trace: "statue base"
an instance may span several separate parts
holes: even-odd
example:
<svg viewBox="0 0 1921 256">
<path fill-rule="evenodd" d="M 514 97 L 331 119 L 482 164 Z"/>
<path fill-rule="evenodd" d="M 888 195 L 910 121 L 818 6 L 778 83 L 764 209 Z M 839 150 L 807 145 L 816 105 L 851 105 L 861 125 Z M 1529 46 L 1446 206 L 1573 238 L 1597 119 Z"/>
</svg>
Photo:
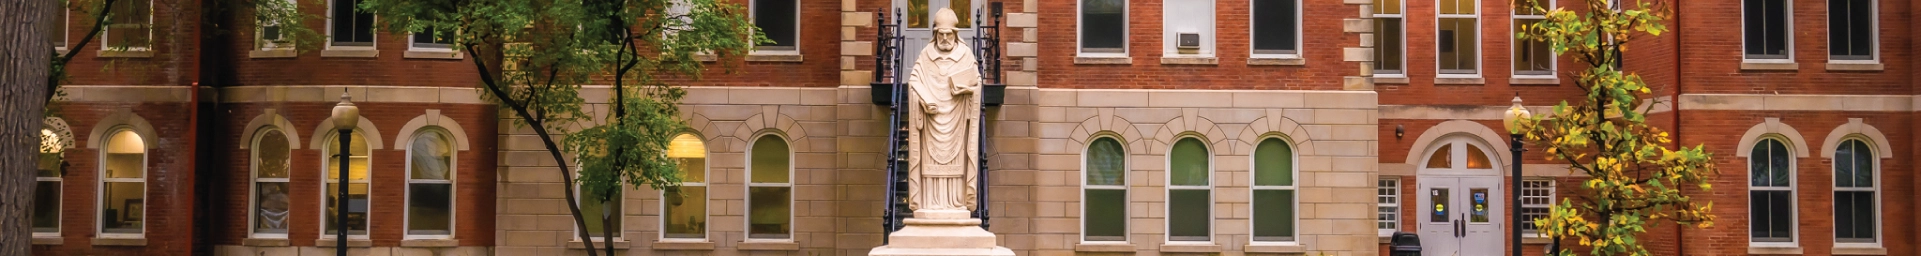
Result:
<svg viewBox="0 0 1921 256">
<path fill-rule="evenodd" d="M 874 248 L 868 255 L 873 256 L 1011 256 L 1015 255 L 1010 249 L 998 246 L 996 235 L 979 227 L 981 220 L 969 218 L 969 212 L 962 210 L 916 210 L 914 218 L 904 219 L 904 228 L 889 235 L 890 244 Z"/>
</svg>

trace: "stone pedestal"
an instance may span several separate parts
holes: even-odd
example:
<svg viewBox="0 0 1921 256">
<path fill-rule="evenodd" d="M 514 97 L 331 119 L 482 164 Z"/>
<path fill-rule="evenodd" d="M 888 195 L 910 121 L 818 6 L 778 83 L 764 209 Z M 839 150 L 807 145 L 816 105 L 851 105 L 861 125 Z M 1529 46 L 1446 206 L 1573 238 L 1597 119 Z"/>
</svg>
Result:
<svg viewBox="0 0 1921 256">
<path fill-rule="evenodd" d="M 979 227 L 980 219 L 969 218 L 969 212 L 962 210 L 917 210 L 914 217 L 903 220 L 905 225 L 901 230 L 894 232 L 889 236 L 890 244 L 874 248 L 869 255 L 874 256 L 1011 256 L 1015 255 L 1010 249 L 998 246 L 995 235 Z"/>
</svg>

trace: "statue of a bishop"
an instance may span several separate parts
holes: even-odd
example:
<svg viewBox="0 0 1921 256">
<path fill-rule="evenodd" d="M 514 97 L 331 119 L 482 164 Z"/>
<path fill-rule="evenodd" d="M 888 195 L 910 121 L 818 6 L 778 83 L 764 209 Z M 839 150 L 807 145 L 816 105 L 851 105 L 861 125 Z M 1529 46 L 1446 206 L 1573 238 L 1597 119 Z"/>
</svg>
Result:
<svg viewBox="0 0 1921 256">
<path fill-rule="evenodd" d="M 906 104 L 910 109 L 908 138 L 909 152 L 909 207 L 914 210 L 969 211 L 975 209 L 976 184 L 980 142 L 980 100 L 978 92 L 982 82 L 972 50 L 961 42 L 956 25 L 958 18 L 953 10 L 942 8 L 935 16 L 934 38 L 929 46 L 921 50 L 907 79 L 909 94 Z"/>
</svg>

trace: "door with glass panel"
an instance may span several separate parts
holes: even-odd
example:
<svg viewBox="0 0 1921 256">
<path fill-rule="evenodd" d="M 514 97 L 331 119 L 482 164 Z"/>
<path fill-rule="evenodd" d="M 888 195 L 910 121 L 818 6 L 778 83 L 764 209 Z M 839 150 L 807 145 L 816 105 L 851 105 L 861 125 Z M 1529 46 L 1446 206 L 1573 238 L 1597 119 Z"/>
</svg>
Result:
<svg viewBox="0 0 1921 256">
<path fill-rule="evenodd" d="M 951 8 L 955 13 L 959 22 L 954 26 L 958 29 L 957 33 L 963 44 L 971 48 L 979 48 L 973 45 L 975 14 L 983 11 L 981 1 L 971 0 L 894 0 L 895 11 L 900 12 L 899 21 L 903 26 L 902 33 L 905 38 L 902 47 L 902 68 L 910 71 L 919 54 L 933 39 L 935 16 L 941 8 Z M 891 20 L 897 17 L 887 17 Z"/>
<path fill-rule="evenodd" d="M 1437 256 L 1465 256 L 1498 255 L 1503 253 L 1502 226 L 1502 200 L 1499 176 L 1469 177 L 1419 177 L 1420 190 L 1418 195 L 1422 211 L 1420 235 L 1424 255 Z"/>
</svg>

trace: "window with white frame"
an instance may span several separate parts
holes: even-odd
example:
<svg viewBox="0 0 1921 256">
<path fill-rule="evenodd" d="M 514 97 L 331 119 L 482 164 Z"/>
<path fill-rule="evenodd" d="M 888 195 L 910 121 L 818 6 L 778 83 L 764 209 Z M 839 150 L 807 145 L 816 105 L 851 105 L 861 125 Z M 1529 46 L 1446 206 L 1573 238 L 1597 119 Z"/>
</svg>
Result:
<svg viewBox="0 0 1921 256">
<path fill-rule="evenodd" d="M 1167 241 L 1211 241 L 1212 216 L 1211 177 L 1212 168 L 1209 151 L 1200 139 L 1193 137 L 1185 137 L 1177 140 L 1168 154 L 1167 219 Z"/>
<path fill-rule="evenodd" d="M 416 50 L 443 51 L 452 51 L 454 34 L 449 33 L 437 33 L 436 29 L 429 27 L 422 30 L 423 31 L 413 33 L 410 40 L 410 45 L 411 49 Z"/>
<path fill-rule="evenodd" d="M 1405 10 L 1402 0 L 1373 0 L 1378 13 L 1374 14 L 1375 19 L 1375 58 L 1374 73 L 1387 76 L 1400 76 L 1405 74 L 1404 55 L 1405 49 L 1404 44 Z"/>
<path fill-rule="evenodd" d="M 325 158 L 321 166 L 324 171 L 322 194 L 323 221 L 321 226 L 324 234 L 336 234 L 337 223 L 344 223 L 350 236 L 366 236 L 370 219 L 370 195 L 369 190 L 370 146 L 360 130 L 355 130 L 349 137 L 347 171 L 346 198 L 339 198 L 341 170 L 339 164 L 341 159 L 339 136 L 336 131 L 319 131 L 335 133 L 327 137 L 327 143 L 323 150 Z M 342 210 L 340 203 L 343 199 L 347 205 Z M 344 213 L 344 219 L 338 219 Z"/>
<path fill-rule="evenodd" d="M 46 23 L 48 27 L 47 31 L 50 44 L 56 49 L 67 49 L 66 42 L 68 31 L 69 22 L 68 17 L 69 9 L 67 9 L 67 1 L 55 0 L 56 8 L 51 8 L 49 17 L 50 21 Z"/>
<path fill-rule="evenodd" d="M 1866 141 L 1857 138 L 1844 140 L 1836 150 L 1833 161 L 1835 170 L 1834 177 L 1835 185 L 1834 204 L 1835 238 L 1837 243 L 1877 243 L 1878 203 L 1878 184 L 1876 177 L 1878 170 L 1876 154 Z"/>
<path fill-rule="evenodd" d="M 1378 233 L 1382 236 L 1386 236 L 1399 230 L 1400 226 L 1399 222 L 1400 218 L 1400 180 L 1396 177 L 1383 177 L 1377 180 L 1377 221 L 1376 226 Z"/>
<path fill-rule="evenodd" d="M 35 190 L 32 203 L 31 222 L 32 232 L 37 236 L 49 235 L 57 236 L 60 231 L 60 211 L 64 169 L 63 154 L 64 147 L 61 143 L 62 139 L 60 135 L 48 129 L 41 129 L 41 136 L 42 142 L 39 151 L 35 179 Z"/>
<path fill-rule="evenodd" d="M 408 161 L 406 233 L 407 237 L 444 238 L 452 236 L 455 213 L 454 182 L 456 171 L 453 143 L 444 131 L 437 129 L 424 129 L 413 136 L 408 151 Z"/>
<path fill-rule="evenodd" d="M 152 31 L 153 17 L 151 0 L 122 0 L 114 2 L 102 39 L 102 43 L 110 50 L 145 50 L 152 46 Z"/>
<path fill-rule="evenodd" d="M 1127 160 L 1128 154 L 1119 140 L 1113 137 L 1098 137 L 1090 143 L 1085 154 L 1083 203 L 1083 241 L 1126 241 L 1128 229 Z"/>
<path fill-rule="evenodd" d="M 1751 242 L 1793 242 L 1795 227 L 1795 202 L 1793 157 L 1790 153 L 1788 146 L 1780 138 L 1767 138 L 1757 142 L 1750 154 L 1749 165 L 1750 171 L 1749 202 Z"/>
<path fill-rule="evenodd" d="M 606 196 L 606 200 L 597 199 L 593 196 L 588 196 L 580 186 L 576 184 L 575 191 L 580 210 L 583 215 L 583 221 L 586 227 L 586 232 L 593 241 L 605 241 L 611 230 L 612 238 L 618 240 L 624 238 L 623 231 L 624 203 L 624 189 L 618 189 L 612 190 L 612 194 Z"/>
<path fill-rule="evenodd" d="M 1513 67 L 1516 76 L 1552 76 L 1555 69 L 1556 61 L 1555 55 L 1551 48 L 1551 41 L 1531 39 L 1520 39 L 1514 44 Z M 1537 5 L 1541 5 L 1541 0 L 1519 0 L 1513 12 L 1513 29 L 1516 34 L 1525 31 L 1527 27 L 1532 27 L 1545 21 L 1545 12 L 1532 8 Z M 1543 8 L 1551 9 L 1552 6 L 1542 5 Z"/>
<path fill-rule="evenodd" d="M 1877 14 L 1875 5 L 1878 0 L 1828 0 L 1829 46 L 1831 60 L 1875 60 L 1878 36 L 1875 31 L 1878 27 Z"/>
<path fill-rule="evenodd" d="M 708 208 L 707 153 L 704 143 L 699 137 L 692 134 L 680 134 L 670 141 L 667 156 L 676 161 L 681 179 L 681 186 L 668 188 L 663 194 L 663 238 L 672 239 L 706 239 L 708 218 L 707 207 Z"/>
<path fill-rule="evenodd" d="M 359 10 L 358 6 L 364 0 L 328 0 L 331 4 L 330 19 L 330 46 L 373 47 L 375 35 L 374 28 L 375 16 L 370 12 Z"/>
<path fill-rule="evenodd" d="M 147 167 L 147 144 L 142 137 L 129 128 L 119 128 L 109 133 L 102 159 L 99 199 L 100 219 L 99 232 L 104 236 L 136 237 L 144 234 L 145 214 L 144 200 L 146 196 L 145 176 Z"/>
<path fill-rule="evenodd" d="M 1439 74 L 1460 74 L 1469 75 L 1478 74 L 1479 54 L 1479 0 L 1438 0 L 1437 45 L 1439 68 Z"/>
<path fill-rule="evenodd" d="M 1523 180 L 1521 188 L 1521 226 L 1523 232 L 1532 233 L 1536 232 L 1539 228 L 1537 220 L 1548 216 L 1555 201 L 1555 184 L 1553 180 L 1545 179 L 1535 179 L 1531 180 Z"/>
<path fill-rule="evenodd" d="M 1744 55 L 1746 59 L 1769 59 L 1786 60 L 1790 58 L 1792 45 L 1790 34 L 1792 30 L 1790 0 L 1743 0 L 1743 17 Z"/>
<path fill-rule="evenodd" d="M 1252 22 L 1251 20 L 1253 54 L 1274 54 L 1295 55 L 1299 54 L 1300 46 L 1300 24 L 1299 0 L 1251 0 Z"/>
<path fill-rule="evenodd" d="M 257 47 L 264 50 L 292 48 L 293 44 L 284 27 L 278 24 L 275 20 L 275 16 L 286 15 L 300 15 L 296 10 L 291 13 L 281 13 L 270 8 L 256 8 L 256 21 L 258 28 L 255 39 Z M 297 9 L 298 6 L 295 0 L 281 0 L 290 8 Z"/>
<path fill-rule="evenodd" d="M 278 129 L 268 128 L 257 133 L 252 143 L 253 199 L 251 232 L 253 237 L 270 237 L 285 238 L 290 221 L 290 161 L 291 145 L 286 135 Z"/>
<path fill-rule="evenodd" d="M 750 160 L 748 190 L 748 239 L 791 239 L 792 223 L 792 160 L 788 144 L 783 137 L 769 134 L 761 136 L 752 143 L 748 157 Z"/>
<path fill-rule="evenodd" d="M 751 0 L 751 6 L 754 23 L 765 35 L 771 41 L 758 44 L 754 50 L 761 51 L 797 51 L 799 20 L 798 0 Z"/>
<path fill-rule="evenodd" d="M 1277 136 L 1261 140 L 1255 148 L 1253 155 L 1254 183 L 1252 189 L 1252 202 L 1253 242 L 1296 242 L 1296 202 L 1295 155 L 1290 145 Z"/>
<path fill-rule="evenodd" d="M 1082 53 L 1125 53 L 1127 26 L 1127 0 L 1079 0 L 1079 15 L 1079 48 Z"/>
</svg>

